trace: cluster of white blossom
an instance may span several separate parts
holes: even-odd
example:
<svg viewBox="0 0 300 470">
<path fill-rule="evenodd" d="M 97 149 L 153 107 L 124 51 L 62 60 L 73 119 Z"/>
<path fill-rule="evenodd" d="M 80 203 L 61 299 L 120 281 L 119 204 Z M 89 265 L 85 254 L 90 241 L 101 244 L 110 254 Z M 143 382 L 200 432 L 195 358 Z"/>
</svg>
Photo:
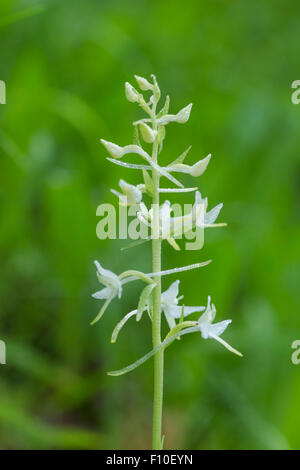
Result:
<svg viewBox="0 0 300 470">
<path fill-rule="evenodd" d="M 169 114 L 169 97 L 167 97 L 163 107 L 157 114 L 156 107 L 161 95 L 155 76 L 152 76 L 152 83 L 143 77 L 135 76 L 139 89 L 145 92 L 150 91 L 151 95 L 149 101 L 145 99 L 142 93 L 127 82 L 125 86 L 125 95 L 130 102 L 138 103 L 148 116 L 133 123 L 136 131 L 136 138 L 134 144 L 123 146 L 101 139 L 102 143 L 110 155 L 108 160 L 124 167 L 142 171 L 143 182 L 135 186 L 121 179 L 119 183 L 121 191 L 111 190 L 119 199 L 119 203 L 124 206 L 138 205 L 138 217 L 141 223 L 153 229 L 153 208 L 148 209 L 143 199 L 144 194 L 152 197 L 155 190 L 164 193 L 195 191 L 195 201 L 190 213 L 179 217 L 172 217 L 171 205 L 169 201 L 165 201 L 159 208 L 159 239 L 168 241 L 175 249 L 179 249 L 175 239 L 182 236 L 186 231 L 195 228 L 204 228 L 226 225 L 215 222 L 223 206 L 222 202 L 207 212 L 208 203 L 207 199 L 202 197 L 197 187 L 185 188 L 179 180 L 172 175 L 182 173 L 195 177 L 201 176 L 206 169 L 211 158 L 210 154 L 192 165 L 188 165 L 183 162 L 189 151 L 190 147 L 166 167 L 160 166 L 142 146 L 140 140 L 140 135 L 146 144 L 156 145 L 160 153 L 162 149 L 166 131 L 166 125 L 172 122 L 181 123 L 187 122 L 190 116 L 192 104 L 188 105 L 175 114 Z M 204 339 L 212 338 L 218 341 L 231 351 L 239 355 L 242 355 L 219 337 L 224 332 L 231 320 L 227 320 L 217 323 L 213 323 L 217 311 L 208 296 L 207 306 L 192 306 L 178 305 L 183 296 L 179 296 L 179 280 L 175 280 L 166 291 L 161 294 L 161 309 L 171 330 L 161 345 L 133 364 L 119 371 L 112 372 L 111 375 L 119 375 L 125 373 L 141 364 L 160 349 L 164 348 L 176 338 L 188 333 L 198 331 Z M 105 287 L 92 296 L 97 299 L 102 299 L 106 301 L 92 324 L 100 318 L 113 298 L 122 296 L 123 284 L 139 279 L 145 282 L 146 286 L 142 292 L 136 309 L 130 312 L 118 323 L 113 332 L 111 341 L 115 342 L 119 333 L 129 318 L 134 317 L 139 321 L 144 311 L 152 321 L 152 292 L 155 286 L 154 278 L 206 265 L 209 262 L 199 263 L 194 265 L 148 274 L 133 270 L 124 272 L 119 276 L 112 272 L 103 268 L 99 262 L 95 261 L 98 279 Z M 165 177 L 177 187 L 155 189 L 150 171 L 155 170 L 161 177 Z M 136 154 L 144 160 L 144 164 L 135 164 L 119 160 L 127 154 Z M 196 312 L 203 312 L 197 322 L 184 320 L 187 316 Z"/>
</svg>

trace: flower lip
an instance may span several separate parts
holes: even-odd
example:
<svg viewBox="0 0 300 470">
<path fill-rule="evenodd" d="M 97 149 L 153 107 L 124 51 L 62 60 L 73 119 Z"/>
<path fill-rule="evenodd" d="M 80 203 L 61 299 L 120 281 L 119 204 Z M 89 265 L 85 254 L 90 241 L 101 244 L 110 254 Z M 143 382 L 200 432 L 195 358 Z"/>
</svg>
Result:
<svg viewBox="0 0 300 470">
<path fill-rule="evenodd" d="M 171 284 L 168 289 L 161 294 L 161 302 L 163 306 L 176 305 L 178 305 L 178 301 L 177 297 L 179 292 L 179 284 L 180 282 L 181 281 L 177 280 Z"/>
</svg>

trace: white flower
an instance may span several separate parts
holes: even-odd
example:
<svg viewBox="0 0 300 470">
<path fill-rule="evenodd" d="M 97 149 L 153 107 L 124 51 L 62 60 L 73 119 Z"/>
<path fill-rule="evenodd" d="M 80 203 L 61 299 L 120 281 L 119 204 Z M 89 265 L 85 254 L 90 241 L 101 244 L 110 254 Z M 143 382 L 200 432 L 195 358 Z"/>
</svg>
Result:
<svg viewBox="0 0 300 470">
<path fill-rule="evenodd" d="M 146 79 L 142 77 L 135 75 L 134 76 L 141 90 L 145 91 L 149 90 L 153 90 L 154 86 L 153 84 L 152 84 Z"/>
<path fill-rule="evenodd" d="M 121 299 L 122 291 L 122 286 L 121 282 L 119 278 L 116 274 L 109 270 L 104 269 L 96 259 L 94 262 L 97 268 L 97 276 L 99 281 L 106 286 L 106 287 L 95 293 L 91 296 L 97 299 L 112 299 L 117 296 Z"/>
<path fill-rule="evenodd" d="M 204 229 L 208 227 L 222 226 L 227 224 L 214 224 L 223 205 L 222 202 L 206 213 L 208 203 L 207 198 L 202 199 L 201 194 L 198 190 L 195 196 L 195 202 L 191 211 L 191 212 L 183 216 L 171 217 L 171 213 L 172 211 L 170 201 L 166 201 L 161 205 L 159 213 L 160 217 L 160 230 L 159 235 L 162 240 L 167 240 L 177 251 L 179 248 L 174 238 L 180 238 L 195 227 L 198 227 Z M 136 214 L 140 221 L 153 229 L 153 209 L 148 210 L 144 203 L 140 203 L 140 211 Z"/>
<path fill-rule="evenodd" d="M 179 289 L 179 280 L 174 281 L 167 290 L 161 294 L 161 308 L 165 315 L 167 321 L 169 325 L 170 329 L 174 328 L 176 325 L 175 319 L 181 318 L 183 308 L 183 316 L 185 317 L 195 312 L 200 312 L 206 309 L 202 306 L 187 307 L 187 306 L 182 307 L 178 305 L 179 300 L 182 300 L 183 296 L 178 297 Z"/>
<path fill-rule="evenodd" d="M 123 194 L 113 189 L 110 189 L 112 193 L 119 197 L 119 199 L 120 205 L 124 206 L 128 206 L 136 204 L 141 202 L 142 198 L 142 192 L 140 188 L 131 184 L 128 183 L 122 179 L 120 179 L 119 184 L 119 185 L 123 192 Z"/>
<path fill-rule="evenodd" d="M 191 166 L 182 163 L 178 163 L 165 168 L 169 171 L 173 171 L 190 174 L 192 176 L 197 177 L 202 175 L 206 169 L 208 165 L 211 158 L 211 154 L 210 154 L 205 157 L 206 158 L 200 160 L 193 165 Z"/>
<path fill-rule="evenodd" d="M 139 102 L 140 95 L 139 94 L 137 91 L 130 83 L 126 82 L 125 85 L 125 95 L 128 101 L 133 102 Z"/>
<path fill-rule="evenodd" d="M 146 124 L 143 122 L 140 123 L 140 128 L 141 134 L 143 138 L 146 143 L 153 143 L 158 132 L 152 129 Z"/>
<path fill-rule="evenodd" d="M 211 298 L 209 295 L 207 306 L 205 311 L 198 321 L 198 325 L 201 332 L 202 337 L 205 339 L 210 338 L 214 336 L 220 336 L 225 330 L 232 320 L 226 320 L 218 323 L 212 324 L 212 323 L 215 318 L 216 314 L 216 309 L 213 303 L 211 307 Z"/>
<path fill-rule="evenodd" d="M 159 234 L 153 233 L 154 236 L 158 236 L 162 239 L 166 239 L 174 248 L 178 250 L 179 248 L 174 239 L 174 236 L 182 234 L 182 229 L 183 225 L 182 218 L 177 217 L 174 218 L 170 217 L 171 210 L 170 201 L 165 201 L 161 206 L 159 211 L 160 225 L 159 223 L 160 230 Z M 148 210 L 144 203 L 140 203 L 140 210 L 137 214 L 138 219 L 153 230 L 153 207 L 148 212 Z"/>
<path fill-rule="evenodd" d="M 190 116 L 192 105 L 192 103 L 191 103 L 185 107 L 176 114 L 175 115 L 171 114 L 167 114 L 158 119 L 157 123 L 161 125 L 165 125 L 171 122 L 183 123 L 187 122 Z"/>
<path fill-rule="evenodd" d="M 205 311 L 198 321 L 198 327 L 201 333 L 203 339 L 213 338 L 219 342 L 229 350 L 237 355 L 242 356 L 240 352 L 233 348 L 219 336 L 225 331 L 227 327 L 232 321 L 231 319 L 222 321 L 217 323 L 213 323 L 216 315 L 216 309 L 213 303 L 211 307 L 211 298 L 209 295 L 207 306 Z"/>
</svg>

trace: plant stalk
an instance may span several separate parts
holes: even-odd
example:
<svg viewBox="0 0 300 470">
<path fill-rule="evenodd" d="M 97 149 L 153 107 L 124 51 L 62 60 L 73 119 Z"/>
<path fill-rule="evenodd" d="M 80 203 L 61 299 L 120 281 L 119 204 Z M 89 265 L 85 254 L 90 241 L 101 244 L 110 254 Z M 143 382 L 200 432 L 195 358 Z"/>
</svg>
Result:
<svg viewBox="0 0 300 470">
<path fill-rule="evenodd" d="M 154 384 L 153 407 L 153 431 L 152 446 L 153 450 L 160 450 L 162 445 L 162 418 L 163 396 L 163 383 L 164 361 L 164 351 L 160 349 L 154 356 Z M 152 173 L 154 186 L 153 203 L 153 217 L 152 250 L 152 266 L 153 272 L 157 272 L 161 271 L 161 240 L 159 237 L 160 226 L 159 209 L 159 184 L 160 176 L 157 170 L 153 168 Z M 159 347 L 161 340 L 161 277 L 157 275 L 154 279 L 156 286 L 153 292 L 153 310 L 152 333 L 152 338 L 153 348 Z M 157 139 L 154 140 L 152 154 L 152 158 L 157 164 L 158 152 L 158 144 Z M 154 116 L 152 122 L 154 131 L 157 129 L 156 119 Z M 155 117 L 155 109 L 154 114 Z"/>
</svg>

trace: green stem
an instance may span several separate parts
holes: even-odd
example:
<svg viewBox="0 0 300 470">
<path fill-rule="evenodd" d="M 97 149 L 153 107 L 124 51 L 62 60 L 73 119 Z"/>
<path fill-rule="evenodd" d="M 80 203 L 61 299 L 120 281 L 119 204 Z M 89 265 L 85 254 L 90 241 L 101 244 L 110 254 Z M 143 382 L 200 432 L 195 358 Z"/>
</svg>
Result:
<svg viewBox="0 0 300 470">
<path fill-rule="evenodd" d="M 154 356 L 154 385 L 153 408 L 153 435 L 152 446 L 153 450 L 160 450 L 162 439 L 162 417 L 163 395 L 163 381 L 164 359 L 164 352 L 162 348 Z M 159 237 L 160 226 L 159 213 L 159 182 L 160 176 L 157 170 L 153 167 L 152 174 L 154 186 L 153 203 L 153 217 L 152 250 L 152 266 L 153 272 L 157 272 L 161 271 L 161 240 Z M 156 286 L 153 292 L 153 309 L 152 336 L 153 348 L 159 347 L 161 340 L 161 277 L 157 275 L 154 279 Z M 153 161 L 157 164 L 158 148 L 157 137 L 153 145 L 152 156 Z M 157 130 L 157 126 L 154 108 L 152 122 L 154 130 Z"/>
</svg>

